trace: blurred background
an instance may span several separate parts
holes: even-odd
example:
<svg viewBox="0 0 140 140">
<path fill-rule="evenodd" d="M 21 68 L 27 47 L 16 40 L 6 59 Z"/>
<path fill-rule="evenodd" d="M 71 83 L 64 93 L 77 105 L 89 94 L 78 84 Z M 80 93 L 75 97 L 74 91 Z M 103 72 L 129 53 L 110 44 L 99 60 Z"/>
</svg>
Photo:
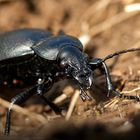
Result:
<svg viewBox="0 0 140 140">
<path fill-rule="evenodd" d="M 60 0 L 0 0 L 0 34 L 7 31 L 22 28 L 39 28 L 50 31 L 56 35 L 59 31 L 63 31 L 67 34 L 74 36 L 80 39 L 84 46 L 84 51 L 88 54 L 90 58 L 97 57 L 103 58 L 107 55 L 116 51 L 136 47 L 140 47 L 140 0 Z M 94 99 L 90 102 L 82 102 L 80 98 L 77 99 L 73 112 L 68 119 L 67 123 L 64 117 L 55 114 L 48 106 L 43 104 L 35 98 L 32 99 L 23 105 L 27 113 L 23 114 L 20 109 L 12 113 L 12 136 L 5 138 L 3 135 L 6 112 L 10 100 L 15 93 L 19 93 L 20 89 L 9 89 L 6 87 L 2 87 L 0 93 L 0 132 L 1 138 L 10 139 L 16 138 L 19 139 L 19 136 L 23 136 L 29 139 L 52 139 L 56 140 L 63 139 L 94 139 L 92 138 L 105 139 L 128 139 L 132 137 L 138 136 L 138 131 L 140 127 L 140 120 L 139 118 L 140 106 L 139 102 L 127 100 L 121 100 L 113 96 L 107 98 L 107 94 L 105 84 L 105 79 L 103 75 L 97 71 L 95 75 L 95 82 L 92 89 L 88 92 Z M 110 69 L 112 79 L 117 90 L 124 94 L 135 95 L 140 95 L 140 52 L 135 53 L 128 53 L 116 58 L 110 59 L 107 63 Z M 55 84 L 51 90 L 47 93 L 47 97 L 56 103 L 62 108 L 64 116 L 67 115 L 67 111 L 70 103 L 74 97 L 77 87 L 69 80 L 64 80 Z M 30 116 L 27 112 L 32 112 L 37 119 Z M 46 118 L 45 123 L 40 117 Z M 61 100 L 55 100 L 61 96 Z"/>
</svg>

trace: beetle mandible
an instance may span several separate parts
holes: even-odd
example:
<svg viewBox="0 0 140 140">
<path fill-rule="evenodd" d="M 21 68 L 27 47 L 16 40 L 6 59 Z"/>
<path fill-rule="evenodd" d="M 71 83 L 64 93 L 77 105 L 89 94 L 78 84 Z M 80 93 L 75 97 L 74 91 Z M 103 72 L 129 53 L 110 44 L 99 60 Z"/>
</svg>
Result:
<svg viewBox="0 0 140 140">
<path fill-rule="evenodd" d="M 61 113 L 60 112 L 59 108 L 54 104 L 44 97 L 44 93 L 45 93 L 52 87 L 53 83 L 59 80 L 59 79 L 68 77 L 75 80 L 80 89 L 80 96 L 82 100 L 89 100 L 92 98 L 87 95 L 85 91 L 91 87 L 93 78 L 94 78 L 92 74 L 95 69 L 99 68 L 103 68 L 105 73 L 106 81 L 107 85 L 108 93 L 113 93 L 118 96 L 122 97 L 122 95 L 114 89 L 109 72 L 108 68 L 105 62 L 106 60 L 123 53 L 140 50 L 140 48 L 136 48 L 125 50 L 108 55 L 104 59 L 98 58 L 89 59 L 87 55 L 83 51 L 83 47 L 81 43 L 77 38 L 64 34 L 59 34 L 55 36 L 51 33 L 40 29 L 20 29 L 12 31 L 0 34 L 0 81 L 6 81 L 10 82 L 14 79 L 19 79 L 23 80 L 28 78 L 31 79 L 33 78 L 36 79 L 36 84 L 29 88 L 25 91 L 20 93 L 14 97 L 11 101 L 11 105 L 7 112 L 5 132 L 6 136 L 10 131 L 10 119 L 12 107 L 13 104 L 20 104 L 27 100 L 30 97 L 35 94 L 39 95 L 42 99 L 46 101 L 49 106 L 57 113 Z M 139 98 L 134 96 L 123 96 L 127 98 L 140 100 Z"/>
</svg>

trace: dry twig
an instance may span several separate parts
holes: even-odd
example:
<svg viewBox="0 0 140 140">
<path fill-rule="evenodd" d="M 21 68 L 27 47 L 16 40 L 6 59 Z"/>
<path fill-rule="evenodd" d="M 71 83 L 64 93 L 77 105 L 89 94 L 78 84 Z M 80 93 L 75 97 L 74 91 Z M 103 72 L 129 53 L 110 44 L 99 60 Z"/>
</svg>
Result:
<svg viewBox="0 0 140 140">
<path fill-rule="evenodd" d="M 126 13 L 128 12 L 122 12 L 108 19 L 101 23 L 96 25 L 96 26 L 91 27 L 87 27 L 89 28 L 87 32 L 82 34 L 82 35 L 79 36 L 80 41 L 85 45 L 90 41 L 91 37 L 95 36 L 105 31 L 110 28 L 111 28 L 116 25 L 122 22 L 124 22 L 124 21 L 129 19 L 130 18 L 131 18 L 136 15 L 139 14 L 139 11 L 134 11 L 136 12 L 132 12 Z"/>
<path fill-rule="evenodd" d="M 131 93 L 137 91 L 139 91 L 140 89 L 140 87 L 134 89 L 133 90 L 127 91 L 123 91 L 120 93 Z"/>
<path fill-rule="evenodd" d="M 80 23 L 82 23 L 86 21 L 92 17 L 96 16 L 97 13 L 102 12 L 106 9 L 106 7 L 110 4 L 111 0 L 100 0 L 102 1 L 98 1 L 92 4 L 87 10 L 87 12 L 86 10 L 82 16 L 81 15 Z"/>
<path fill-rule="evenodd" d="M 127 12 L 140 11 L 140 3 L 136 3 L 134 4 L 126 5 L 124 9 L 126 12 Z"/>
<path fill-rule="evenodd" d="M 68 120 L 69 120 L 71 116 L 73 111 L 78 99 L 80 94 L 79 90 L 76 90 L 71 100 L 67 113 L 65 119 Z"/>
<path fill-rule="evenodd" d="M 127 12 L 122 12 L 114 16 L 99 24 L 91 28 L 90 27 L 89 35 L 94 36 L 112 27 L 115 25 L 116 25 L 130 18 L 131 18 L 136 15 L 140 13 L 137 11 L 138 12 L 125 13 Z"/>
<path fill-rule="evenodd" d="M 28 111 L 28 110 L 21 107 L 17 105 L 13 105 L 12 110 L 13 110 L 18 113 L 28 116 L 31 120 L 40 122 L 40 123 L 44 124 L 47 120 L 41 115 Z M 2 105 L 4 107 L 9 108 L 11 104 L 11 103 L 1 98 L 0 99 L 0 105 Z"/>
</svg>

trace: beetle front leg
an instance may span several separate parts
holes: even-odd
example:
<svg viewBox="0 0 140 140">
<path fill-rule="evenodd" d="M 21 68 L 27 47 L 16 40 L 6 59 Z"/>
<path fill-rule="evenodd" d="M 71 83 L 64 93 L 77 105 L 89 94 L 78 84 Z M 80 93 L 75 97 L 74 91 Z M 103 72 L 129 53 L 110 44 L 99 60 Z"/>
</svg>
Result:
<svg viewBox="0 0 140 140">
<path fill-rule="evenodd" d="M 102 59 L 98 58 L 93 59 L 90 63 L 91 67 L 95 68 L 99 68 L 99 69 L 103 68 L 106 79 L 107 88 L 108 92 L 107 96 L 109 97 L 110 93 L 115 93 L 115 95 L 120 96 L 120 93 L 116 91 L 115 90 L 112 82 L 111 77 L 109 73 L 109 70 L 106 64 L 104 63 L 106 62 L 102 62 Z"/>
<path fill-rule="evenodd" d="M 101 69 L 102 65 L 105 73 L 105 74 L 107 86 L 108 92 L 107 96 L 109 96 L 111 92 L 112 93 L 113 93 L 117 96 L 121 98 L 131 99 L 135 99 L 139 101 L 140 99 L 139 97 L 135 96 L 129 96 L 121 94 L 117 91 L 115 90 L 112 82 L 111 77 L 109 73 L 109 70 L 105 62 L 102 62 L 102 59 L 98 58 L 94 58 L 96 59 L 92 59 L 91 63 L 90 61 L 89 63 L 93 69 L 97 68 Z"/>
<path fill-rule="evenodd" d="M 110 93 L 115 93 L 116 96 L 120 96 L 120 93 L 115 90 L 112 82 L 111 77 L 109 73 L 109 70 L 105 62 L 102 62 L 103 67 L 105 74 L 107 86 L 108 92 L 107 97 L 109 97 Z"/>
</svg>

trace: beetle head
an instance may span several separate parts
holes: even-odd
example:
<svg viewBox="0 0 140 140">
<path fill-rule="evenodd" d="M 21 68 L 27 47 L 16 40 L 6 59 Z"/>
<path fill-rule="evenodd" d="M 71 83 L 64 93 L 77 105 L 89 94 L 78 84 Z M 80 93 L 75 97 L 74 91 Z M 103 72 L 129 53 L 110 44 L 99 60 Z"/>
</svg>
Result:
<svg viewBox="0 0 140 140">
<path fill-rule="evenodd" d="M 88 60 L 86 56 L 85 58 L 85 54 L 81 52 L 78 48 L 70 46 L 66 46 L 68 47 L 64 47 L 61 51 L 59 55 L 61 69 L 62 67 L 65 71 L 66 75 L 67 75 L 74 78 L 78 83 L 80 87 L 85 88 L 87 89 L 91 87 L 92 81 L 92 72 L 88 64 Z"/>
</svg>

